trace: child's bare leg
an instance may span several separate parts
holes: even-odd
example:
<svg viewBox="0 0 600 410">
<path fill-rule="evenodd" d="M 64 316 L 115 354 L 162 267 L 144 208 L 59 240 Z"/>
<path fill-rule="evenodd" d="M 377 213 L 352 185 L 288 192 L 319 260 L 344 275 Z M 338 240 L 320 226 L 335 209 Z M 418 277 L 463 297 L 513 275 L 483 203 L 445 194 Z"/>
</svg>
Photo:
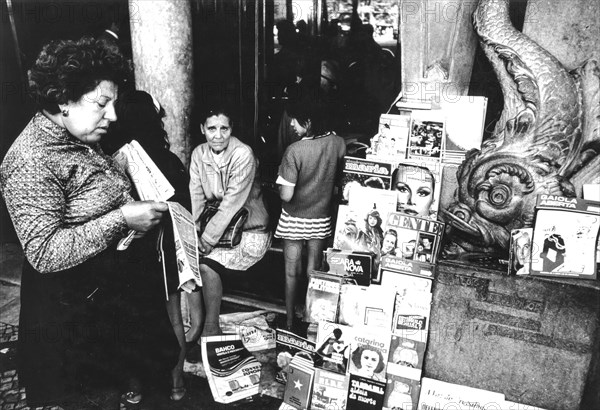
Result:
<svg viewBox="0 0 600 410">
<path fill-rule="evenodd" d="M 286 323 L 288 328 L 292 327 L 294 316 L 294 310 L 296 303 L 296 295 L 298 282 L 302 272 L 302 253 L 303 241 L 299 240 L 293 240 L 283 239 L 283 249 L 285 272 L 285 285 L 286 313 L 287 319 Z"/>
<path fill-rule="evenodd" d="M 326 245 L 326 239 L 310 239 L 307 243 L 307 276 L 314 270 L 320 270 L 322 262 L 323 255 L 323 251 Z"/>
</svg>

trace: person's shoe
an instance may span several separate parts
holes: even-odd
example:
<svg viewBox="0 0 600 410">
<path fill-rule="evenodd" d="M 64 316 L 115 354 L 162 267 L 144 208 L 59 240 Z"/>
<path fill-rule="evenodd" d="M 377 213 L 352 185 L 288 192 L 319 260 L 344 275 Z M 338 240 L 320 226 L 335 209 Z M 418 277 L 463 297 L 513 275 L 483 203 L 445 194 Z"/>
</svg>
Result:
<svg viewBox="0 0 600 410">
<path fill-rule="evenodd" d="M 143 397 L 142 394 L 134 391 L 130 391 L 125 393 L 121 396 L 120 407 L 119 405 L 120 410 L 138 409 Z"/>
<path fill-rule="evenodd" d="M 186 393 L 186 388 L 184 387 L 173 387 L 171 390 L 170 399 L 174 401 L 177 401 L 182 400 Z"/>
</svg>

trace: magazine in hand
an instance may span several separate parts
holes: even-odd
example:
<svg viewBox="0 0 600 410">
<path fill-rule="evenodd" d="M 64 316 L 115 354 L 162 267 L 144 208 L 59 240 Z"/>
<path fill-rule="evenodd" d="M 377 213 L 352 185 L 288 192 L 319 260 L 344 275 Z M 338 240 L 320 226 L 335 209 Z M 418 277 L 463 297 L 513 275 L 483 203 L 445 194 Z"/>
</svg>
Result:
<svg viewBox="0 0 600 410">
<path fill-rule="evenodd" d="M 277 364 L 275 380 L 282 384 L 287 384 L 287 372 L 290 364 L 294 357 L 299 356 L 314 362 L 315 352 L 315 342 L 306 339 L 292 332 L 282 329 L 276 329 L 276 364 Z"/>
<path fill-rule="evenodd" d="M 312 394 L 312 389 L 315 371 L 312 362 L 296 355 L 292 360 L 288 369 L 287 376 L 288 381 L 285 388 L 283 402 L 293 406 L 297 409 L 303 410 L 309 408 Z"/>
<path fill-rule="evenodd" d="M 420 393 L 421 385 L 419 380 L 414 380 L 392 374 L 388 374 L 384 400 L 384 404 L 383 409 L 388 410 L 417 410 L 418 402 Z"/>
<path fill-rule="evenodd" d="M 254 395 L 259 393 L 259 387 L 261 364 L 244 346 L 240 336 L 236 334 L 224 335 L 202 337 L 202 359 L 211 391 L 215 401 L 221 403 L 231 403 Z"/>
<path fill-rule="evenodd" d="M 396 231 L 397 241 L 395 255 L 409 261 L 423 262 L 429 264 L 437 264 L 438 254 L 444 229 L 444 223 L 435 221 L 429 219 L 397 213 L 388 214 L 387 229 Z"/>
<path fill-rule="evenodd" d="M 391 327 L 396 293 L 395 288 L 388 288 L 378 285 L 373 285 L 366 287 L 349 284 L 343 284 L 341 290 L 338 319 L 338 323 L 345 324 L 351 326 L 367 326 L 384 330 L 389 331 Z"/>
<path fill-rule="evenodd" d="M 342 188 L 342 197 L 341 204 L 347 204 L 349 200 L 350 192 L 354 187 L 359 186 L 375 188 L 380 189 L 389 190 L 391 185 L 391 177 L 394 167 L 391 163 L 383 161 L 368 160 L 346 156 L 344 159 L 344 165 L 341 188 Z"/>
<path fill-rule="evenodd" d="M 597 271 L 596 249 L 600 231 L 600 202 L 590 201 L 578 198 L 570 198 L 553 195 L 539 195 L 537 201 L 535 223 L 533 233 L 531 263 L 530 274 L 538 276 L 567 277 L 576 277 L 582 279 L 597 279 Z"/>
<path fill-rule="evenodd" d="M 373 267 L 373 256 L 367 252 L 361 252 L 345 251 L 333 248 L 329 248 L 323 252 L 324 256 L 324 271 L 344 278 L 344 282 L 348 283 L 352 283 L 363 286 L 369 286 L 371 282 Z"/>
<path fill-rule="evenodd" d="M 304 321 L 311 323 L 316 323 L 320 321 L 336 321 L 338 308 L 338 303 L 343 277 L 322 272 L 314 272 L 310 273 L 305 305 L 306 307 Z"/>
<path fill-rule="evenodd" d="M 342 374 L 347 374 L 348 362 L 350 354 L 350 343 L 354 336 L 354 330 L 349 326 L 320 321 L 318 325 L 316 344 L 315 367 Z"/>
<path fill-rule="evenodd" d="M 378 381 L 360 376 L 355 374 L 349 374 L 349 386 L 347 400 L 346 410 L 373 410 L 382 409 L 383 405 L 386 385 L 385 379 L 382 381 Z"/>
<path fill-rule="evenodd" d="M 190 212 L 186 210 L 183 206 L 175 202 L 167 202 L 171 217 L 174 235 L 174 239 L 179 279 L 179 287 L 189 293 L 195 289 L 196 285 L 202 286 L 202 280 L 200 274 L 198 262 L 199 258 L 198 249 L 198 240 L 196 232 L 194 220 Z M 164 264 L 164 256 L 161 259 Z"/>
<path fill-rule="evenodd" d="M 349 368 L 349 373 L 357 375 L 373 380 L 386 382 L 386 372 L 391 342 L 391 333 L 389 330 L 375 329 L 369 326 L 354 327 L 355 334 L 351 342 L 351 350 Z"/>
<path fill-rule="evenodd" d="M 316 368 L 311 403 L 311 409 L 324 410 L 342 410 L 346 408 L 346 403 L 349 379 L 348 375 L 340 374 Z"/>
</svg>

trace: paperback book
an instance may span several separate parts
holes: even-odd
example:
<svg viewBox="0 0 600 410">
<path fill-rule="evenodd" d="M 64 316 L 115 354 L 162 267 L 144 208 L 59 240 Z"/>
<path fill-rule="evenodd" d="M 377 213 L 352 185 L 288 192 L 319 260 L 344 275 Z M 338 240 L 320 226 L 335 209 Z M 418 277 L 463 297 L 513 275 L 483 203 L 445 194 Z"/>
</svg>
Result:
<svg viewBox="0 0 600 410">
<path fill-rule="evenodd" d="M 231 403 L 254 395 L 259 393 L 259 387 L 261 364 L 244 346 L 240 336 L 236 334 L 202 337 L 202 358 L 210 388 L 215 401 L 221 403 Z"/>
<path fill-rule="evenodd" d="M 388 359 L 388 364 L 387 373 L 403 377 L 409 379 L 419 381 L 421 377 L 426 346 L 426 342 L 416 341 L 396 335 L 391 336 L 390 353 Z"/>
<path fill-rule="evenodd" d="M 371 410 L 382 409 L 383 407 L 386 383 L 385 381 L 377 381 L 354 374 L 349 374 L 349 385 L 346 410 Z"/>
<path fill-rule="evenodd" d="M 423 262 L 431 264 L 437 263 L 439 249 L 444 229 L 444 223 L 435 221 L 429 219 L 406 215 L 401 213 L 392 213 L 388 215 L 387 225 L 387 229 L 395 231 L 397 239 L 395 255 L 401 257 L 405 260 Z"/>
<path fill-rule="evenodd" d="M 402 257 L 393 255 L 386 255 L 381 258 L 379 278 L 381 278 L 381 284 L 384 286 L 390 285 L 395 286 L 395 281 L 399 280 L 403 280 L 402 276 L 407 275 L 412 275 L 432 279 L 435 267 L 430 263 L 407 259 L 403 259 Z"/>
<path fill-rule="evenodd" d="M 417 409 L 421 386 L 419 380 L 415 380 L 391 374 L 388 374 L 383 408 L 387 410 L 417 410 Z M 433 408 L 429 410 L 438 409 L 439 408 Z M 441 410 L 443 407 L 439 407 Z"/>
<path fill-rule="evenodd" d="M 405 158 L 410 127 L 410 120 L 411 118 L 410 111 L 405 111 L 400 114 L 383 114 L 380 116 L 378 132 L 370 141 L 370 146 L 367 150 L 367 158 L 376 160 L 394 162 L 401 158 Z"/>
<path fill-rule="evenodd" d="M 523 228 L 519 229 L 513 229 L 511 233 L 509 249 L 509 260 L 508 275 L 528 275 L 531 263 L 531 248 L 532 244 L 533 228 Z"/>
<path fill-rule="evenodd" d="M 359 186 L 368 187 L 386 190 L 390 190 L 392 172 L 394 168 L 393 164 L 385 161 L 368 160 L 346 156 L 344 160 L 344 166 L 341 185 L 342 189 L 342 204 L 347 204 L 349 200 L 350 192 L 354 187 Z"/>
<path fill-rule="evenodd" d="M 597 270 L 596 249 L 600 231 L 600 202 L 590 201 L 579 198 L 570 198 L 552 195 L 539 195 L 537 201 L 535 221 L 533 232 L 531 266 L 530 275 L 560 277 L 574 277 L 582 279 L 597 279 Z"/>
<path fill-rule="evenodd" d="M 398 294 L 396 298 L 396 305 L 394 311 L 392 330 L 394 334 L 403 338 L 426 343 L 428 334 L 432 295 L 431 293 L 419 292 L 407 292 L 404 295 Z"/>
<path fill-rule="evenodd" d="M 320 321 L 336 321 L 341 287 L 343 278 L 340 276 L 322 272 L 313 272 L 310 274 L 306 297 L 306 302 L 305 321 L 311 323 L 316 323 Z"/>
<path fill-rule="evenodd" d="M 283 384 L 287 383 L 287 373 L 290 364 L 294 357 L 302 357 L 313 362 L 314 364 L 315 350 L 315 342 L 306 339 L 292 332 L 282 329 L 276 329 L 276 373 L 275 380 L 280 383 Z"/>
<path fill-rule="evenodd" d="M 351 357 L 349 369 L 349 373 L 357 375 L 373 380 L 385 382 L 386 376 L 387 363 L 389 355 L 391 340 L 391 334 L 389 330 L 375 329 L 371 327 L 362 326 L 353 328 L 355 332 L 351 344 Z"/>
<path fill-rule="evenodd" d="M 351 326 L 367 326 L 388 331 L 391 329 L 396 292 L 394 288 L 389 288 L 378 285 L 372 285 L 367 287 L 349 284 L 344 284 L 341 288 L 338 321 L 339 323 Z"/>
<path fill-rule="evenodd" d="M 287 376 L 288 380 L 284 393 L 283 401 L 288 404 L 293 406 L 297 409 L 303 410 L 309 408 L 315 371 L 311 361 L 305 359 L 297 356 L 292 361 L 289 367 Z"/>
<path fill-rule="evenodd" d="M 413 264 L 409 261 L 405 261 L 397 257 L 382 257 L 381 272 L 381 286 L 395 289 L 398 294 L 403 295 L 409 292 L 424 292 L 431 293 L 432 284 L 431 275 L 413 275 L 414 272 L 407 273 L 402 269 L 398 269 L 398 265 L 403 266 L 406 264 Z M 392 263 L 388 264 L 387 260 L 392 260 Z"/>
<path fill-rule="evenodd" d="M 342 410 L 346 409 L 346 404 L 349 380 L 348 375 L 342 374 L 320 369 L 316 369 L 313 387 L 313 392 L 311 402 L 311 409 L 324 410 Z"/>
<path fill-rule="evenodd" d="M 329 273 L 344 278 L 344 282 L 357 284 L 363 286 L 367 286 L 371 283 L 371 279 L 373 270 L 373 254 L 366 252 L 360 252 L 346 251 L 333 248 L 329 248 L 323 252 L 324 256 L 324 270 Z"/>
<path fill-rule="evenodd" d="M 341 374 L 346 374 L 350 355 L 350 344 L 354 336 L 354 330 L 349 326 L 333 323 L 320 321 L 318 324 L 316 343 L 315 367 Z"/>
</svg>

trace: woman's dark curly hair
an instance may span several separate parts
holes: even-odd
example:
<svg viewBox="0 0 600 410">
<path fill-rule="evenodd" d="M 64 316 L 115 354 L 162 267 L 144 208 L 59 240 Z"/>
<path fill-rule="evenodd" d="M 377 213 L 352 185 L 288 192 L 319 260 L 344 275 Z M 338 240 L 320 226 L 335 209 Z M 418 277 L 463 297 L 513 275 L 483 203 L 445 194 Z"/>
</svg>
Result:
<svg viewBox="0 0 600 410">
<path fill-rule="evenodd" d="M 131 75 L 131 67 L 129 62 L 120 52 L 116 46 L 108 42 L 87 37 L 83 37 L 79 40 L 64 40 L 51 42 L 44 46 L 32 68 L 28 71 L 30 94 L 40 109 L 45 109 L 54 114 L 59 112 L 58 104 L 64 104 L 70 101 L 77 101 L 85 94 L 95 89 L 100 82 L 106 80 L 121 86 Z"/>
</svg>

